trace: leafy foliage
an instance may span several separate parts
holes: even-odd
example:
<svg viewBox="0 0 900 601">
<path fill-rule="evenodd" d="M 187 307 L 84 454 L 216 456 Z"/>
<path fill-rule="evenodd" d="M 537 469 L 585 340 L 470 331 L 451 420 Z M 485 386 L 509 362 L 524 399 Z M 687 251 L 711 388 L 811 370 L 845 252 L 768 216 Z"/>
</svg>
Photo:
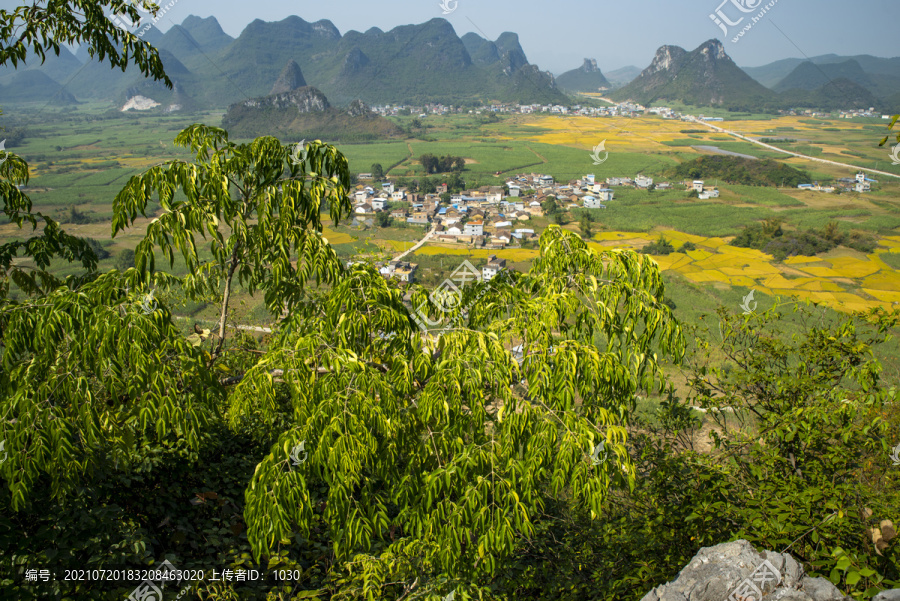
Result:
<svg viewBox="0 0 900 601">
<path fill-rule="evenodd" d="M 440 157 L 430 154 L 424 154 L 417 159 L 425 170 L 426 174 L 442 173 L 452 171 L 461 171 L 465 166 L 465 159 L 462 157 L 455 157 L 447 155 Z"/>
<path fill-rule="evenodd" d="M 712 155 L 702 157 L 675 166 L 666 173 L 668 177 L 694 180 L 703 178 L 710 179 L 718 179 L 727 183 L 757 186 L 783 186 L 794 187 L 803 183 L 809 183 L 811 179 L 808 173 L 773 159 L 759 159 L 755 160 L 732 156 Z"/>
<path fill-rule="evenodd" d="M 864 253 L 872 253 L 876 245 L 874 238 L 857 232 L 847 234 L 840 231 L 837 222 L 830 222 L 821 230 L 809 229 L 805 231 L 789 232 L 785 233 L 778 219 L 769 219 L 762 223 L 755 223 L 745 227 L 732 242 L 733 246 L 758 249 L 772 255 L 778 260 L 797 255 L 810 256 L 829 251 L 842 244 Z"/>
<path fill-rule="evenodd" d="M 229 141 L 225 130 L 194 124 L 176 137 L 175 144 L 189 147 L 196 155 L 196 164 L 175 160 L 132 178 L 114 200 L 113 235 L 134 223 L 138 213 L 146 217 L 147 205 L 156 193 L 164 213 L 149 224 L 144 240 L 135 248 L 137 268 L 146 283 L 155 269 L 154 245 L 174 265 L 175 251 L 180 251 L 190 273 L 180 283 L 188 297 L 197 300 L 222 292 L 217 349 L 213 355 L 220 353 L 224 339 L 229 302 L 235 278 L 251 293 L 262 289 L 268 309 L 276 315 L 303 302 L 305 281 L 335 282 L 341 270 L 333 251 L 322 236 L 321 210 L 327 206 L 335 223 L 350 213 L 348 163 L 337 150 L 318 141 L 307 144 L 305 161 L 295 161 L 292 147 L 281 145 L 275 138 L 263 137 L 239 146 Z M 210 261 L 202 260 L 194 238 L 198 235 L 209 238 Z M 183 201 L 175 198 L 176 189 L 187 198 Z M 299 253 L 299 260 L 293 261 L 293 252 Z"/>
<path fill-rule="evenodd" d="M 651 255 L 668 255 L 676 251 L 675 250 L 674 246 L 661 234 L 657 240 L 646 245 L 642 250 L 643 253 Z"/>
</svg>

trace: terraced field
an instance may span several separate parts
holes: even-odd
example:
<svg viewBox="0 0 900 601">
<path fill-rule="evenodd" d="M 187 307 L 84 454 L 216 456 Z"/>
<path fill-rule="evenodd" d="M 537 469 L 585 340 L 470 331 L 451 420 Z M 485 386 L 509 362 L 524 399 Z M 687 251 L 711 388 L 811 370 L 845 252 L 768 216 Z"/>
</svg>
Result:
<svg viewBox="0 0 900 601">
<path fill-rule="evenodd" d="M 663 271 L 676 271 L 692 282 L 754 289 L 769 296 L 794 297 L 824 304 L 836 310 L 847 312 L 870 309 L 900 301 L 900 274 L 880 258 L 885 253 L 900 254 L 900 236 L 885 238 L 875 253 L 868 255 L 844 249 L 837 250 L 820 257 L 792 257 L 780 264 L 772 261 L 772 257 L 758 250 L 730 246 L 724 238 L 695 236 L 672 230 L 658 230 L 652 236 L 639 232 L 605 232 L 594 236 L 592 244 L 598 248 L 613 247 L 640 249 L 662 234 L 677 247 L 686 242 L 692 242 L 698 250 L 653 257 Z"/>
</svg>

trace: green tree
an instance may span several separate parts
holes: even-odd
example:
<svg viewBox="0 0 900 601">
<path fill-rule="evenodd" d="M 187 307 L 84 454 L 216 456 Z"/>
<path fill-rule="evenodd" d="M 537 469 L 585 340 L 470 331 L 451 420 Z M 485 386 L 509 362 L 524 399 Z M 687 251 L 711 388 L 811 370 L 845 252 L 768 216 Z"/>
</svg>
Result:
<svg viewBox="0 0 900 601">
<path fill-rule="evenodd" d="M 124 249 L 117 254 L 115 265 L 116 269 L 123 272 L 134 267 L 135 259 L 135 252 L 131 249 Z"/>
<path fill-rule="evenodd" d="M 107 8 L 136 20 L 140 20 L 140 14 L 135 6 L 118 1 L 76 0 L 50 0 L 18 7 L 11 11 L 0 10 L 0 36 L 5 42 L 0 48 L 0 66 L 17 65 L 26 61 L 30 53 L 44 61 L 49 50 L 59 56 L 61 44 L 74 45 L 85 44 L 90 56 L 109 61 L 110 66 L 125 69 L 130 65 L 135 65 L 143 75 L 162 82 L 171 89 L 172 84 L 166 75 L 157 51 L 147 43 L 115 26 L 104 14 Z M 65 233 L 53 219 L 39 212 L 33 212 L 30 198 L 18 189 L 29 182 L 28 164 L 15 154 L 9 153 L 0 168 L 0 196 L 7 219 L 21 229 L 28 224 L 33 234 L 42 226 L 42 232 L 25 240 L 17 240 L 0 245 L 0 299 L 7 298 L 12 282 L 28 295 L 45 292 L 64 283 L 48 271 L 51 259 L 58 256 L 69 262 L 80 262 L 87 274 L 67 278 L 70 285 L 79 285 L 96 269 L 97 258 L 85 241 Z M 159 7 L 143 0 L 140 5 L 155 15 Z M 20 263 L 17 258 L 31 259 L 34 265 Z"/>
<path fill-rule="evenodd" d="M 592 235 L 592 222 L 590 216 L 587 211 L 583 211 L 579 222 L 579 226 L 581 230 L 583 237 L 589 239 Z"/>
<path fill-rule="evenodd" d="M 384 173 L 382 165 L 380 163 L 376 163 L 371 166 L 371 170 L 373 177 L 374 181 L 382 181 L 384 178 Z"/>
<path fill-rule="evenodd" d="M 890 424 L 888 408 L 897 401 L 897 390 L 883 381 L 882 367 L 872 351 L 887 341 L 900 321 L 900 312 L 888 313 L 882 309 L 849 317 L 825 318 L 809 304 L 776 304 L 763 312 L 746 317 L 719 310 L 721 344 L 703 345 L 689 362 L 690 405 L 705 408 L 713 426 L 711 437 L 721 458 L 706 457 L 703 462 L 726 470 L 727 478 L 707 487 L 710 501 L 694 507 L 694 529 L 728 520 L 740 526 L 740 536 L 763 548 L 778 549 L 793 543 L 791 553 L 855 598 L 870 598 L 888 583 L 879 584 L 885 575 L 896 580 L 900 575 L 895 559 L 880 556 L 887 545 L 874 547 L 873 529 L 884 519 L 895 519 L 900 493 L 895 483 L 881 483 L 896 422 Z M 790 334 L 796 323 L 808 324 L 800 331 Z"/>
<path fill-rule="evenodd" d="M 527 274 L 510 275 L 511 281 L 465 287 L 463 300 L 447 314 L 434 307 L 427 290 L 413 285 L 412 302 L 431 317 L 437 313 L 457 322 L 453 330 L 422 337 L 402 303 L 403 292 L 365 265 L 354 265 L 317 305 L 298 306 L 266 355 L 247 372 L 233 394 L 227 417 L 234 426 L 249 414 L 271 423 L 291 422 L 257 468 L 246 494 L 247 533 L 256 554 L 269 555 L 298 531 L 304 539 L 324 529 L 331 533 L 335 560 L 334 579 L 324 590 L 393 600 L 413 593 L 445 595 L 453 589 L 476 591 L 480 580 L 494 574 L 500 561 L 515 554 L 518 534 L 529 534 L 544 505 L 559 494 L 599 519 L 609 485 L 627 486 L 635 477 L 623 448 L 626 416 L 633 410 L 636 389 L 661 385 L 663 379 L 651 347 L 677 358 L 684 352 L 680 329 L 663 303 L 664 291 L 657 265 L 635 253 L 619 250 L 596 253 L 574 234 L 551 227 L 541 237 L 541 255 Z M 607 449 L 599 462 L 590 461 L 601 440 Z M 509 349 L 527 340 L 518 363 Z M 301 463 L 291 468 L 291 455 Z"/>
<path fill-rule="evenodd" d="M 645 246 L 642 250 L 643 253 L 653 255 L 668 255 L 675 251 L 674 246 L 661 234 L 657 240 Z"/>
<path fill-rule="evenodd" d="M 390 227 L 393 220 L 390 213 L 386 210 L 376 213 L 375 217 L 376 225 L 383 228 Z"/>
<path fill-rule="evenodd" d="M 291 148 L 268 136 L 240 145 L 230 142 L 225 130 L 195 124 L 177 135 L 174 144 L 191 148 L 197 162 L 171 161 L 132 178 L 114 200 L 113 235 L 133 224 L 138 214 L 146 216 L 147 205 L 157 194 L 163 213 L 149 224 L 145 237 L 135 248 L 137 268 L 143 281 L 148 283 L 155 270 L 154 246 L 174 265 L 176 250 L 182 255 L 190 274 L 179 282 L 188 297 L 198 301 L 215 294 L 219 299 L 218 342 L 211 355 L 215 360 L 225 343 L 229 305 L 234 285 L 239 282 L 250 294 L 262 289 L 267 308 L 277 316 L 303 302 L 305 283 L 311 279 L 333 283 L 341 270 L 335 268 L 334 252 L 322 236 L 321 210 L 327 205 L 335 222 L 350 214 L 348 162 L 337 150 L 318 141 L 308 144 L 306 158 L 297 165 L 291 158 Z M 194 238 L 209 235 L 212 260 L 202 260 Z M 175 199 L 175 191 L 180 191 L 187 200 Z"/>
</svg>

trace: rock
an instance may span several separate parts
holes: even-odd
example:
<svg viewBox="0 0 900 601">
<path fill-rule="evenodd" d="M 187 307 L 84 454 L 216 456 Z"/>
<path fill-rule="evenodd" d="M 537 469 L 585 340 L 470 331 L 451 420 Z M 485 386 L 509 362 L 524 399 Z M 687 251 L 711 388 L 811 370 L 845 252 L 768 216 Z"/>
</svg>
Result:
<svg viewBox="0 0 900 601">
<path fill-rule="evenodd" d="M 830 582 L 823 578 L 811 578 L 806 575 L 801 565 L 789 554 L 781 554 L 770 551 L 758 552 L 745 539 L 701 549 L 674 581 L 657 587 L 645 595 L 641 601 L 727 601 L 740 598 L 741 588 L 750 583 L 762 589 L 764 601 L 852 601 L 846 597 Z M 743 594 L 744 599 L 758 601 L 752 588 L 747 587 Z M 900 597 L 887 597 L 879 601 L 900 601 Z M 752 582 L 749 578 L 752 574 L 758 575 Z"/>
<path fill-rule="evenodd" d="M 370 107 L 360 100 L 358 99 L 352 102 L 348 108 L 348 114 L 351 116 L 360 116 L 370 118 L 375 116 Z"/>
<path fill-rule="evenodd" d="M 161 104 L 152 99 L 137 94 L 136 96 L 130 97 L 121 110 L 123 112 L 133 109 L 136 110 L 148 110 L 160 105 Z"/>
<path fill-rule="evenodd" d="M 323 93 L 314 87 L 306 86 L 288 92 L 250 99 L 237 104 L 252 108 L 263 108 L 272 107 L 279 108 L 296 107 L 300 113 L 305 113 L 325 111 L 330 105 Z"/>
<path fill-rule="evenodd" d="M 880 593 L 874 597 L 873 601 L 900 601 L 900 589 L 894 589 L 892 590 L 887 590 Z"/>
</svg>

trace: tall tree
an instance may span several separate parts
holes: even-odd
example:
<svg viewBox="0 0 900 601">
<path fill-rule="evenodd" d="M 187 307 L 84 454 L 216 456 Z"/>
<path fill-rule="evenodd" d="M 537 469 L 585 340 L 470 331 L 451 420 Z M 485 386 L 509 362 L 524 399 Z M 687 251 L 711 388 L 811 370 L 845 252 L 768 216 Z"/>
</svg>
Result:
<svg viewBox="0 0 900 601">
<path fill-rule="evenodd" d="M 305 283 L 312 278 L 333 284 L 340 272 L 340 265 L 322 233 L 321 211 L 327 206 L 335 223 L 352 212 L 348 195 L 349 171 L 347 159 L 334 148 L 316 140 L 304 148 L 304 160 L 299 163 L 292 158 L 293 147 L 281 145 L 276 138 L 262 137 L 243 145 L 230 142 L 225 130 L 197 124 L 186 129 L 175 138 L 176 145 L 188 147 L 196 154 L 196 163 L 174 160 L 132 178 L 114 200 L 113 236 L 135 222 L 138 213 L 146 217 L 147 205 L 156 194 L 164 213 L 149 224 L 145 238 L 137 245 L 135 261 L 143 281 L 148 282 L 155 269 L 154 246 L 174 265 L 176 250 L 182 255 L 190 273 L 179 283 L 190 297 L 199 300 L 212 293 L 220 296 L 218 342 L 212 353 L 214 359 L 220 354 L 225 340 L 229 306 L 234 285 L 240 282 L 250 294 L 262 289 L 267 308 L 277 316 L 303 301 Z M 196 245 L 195 236 L 209 234 L 212 260 L 203 261 Z M 176 200 L 175 192 L 180 191 L 187 200 Z"/>
</svg>

